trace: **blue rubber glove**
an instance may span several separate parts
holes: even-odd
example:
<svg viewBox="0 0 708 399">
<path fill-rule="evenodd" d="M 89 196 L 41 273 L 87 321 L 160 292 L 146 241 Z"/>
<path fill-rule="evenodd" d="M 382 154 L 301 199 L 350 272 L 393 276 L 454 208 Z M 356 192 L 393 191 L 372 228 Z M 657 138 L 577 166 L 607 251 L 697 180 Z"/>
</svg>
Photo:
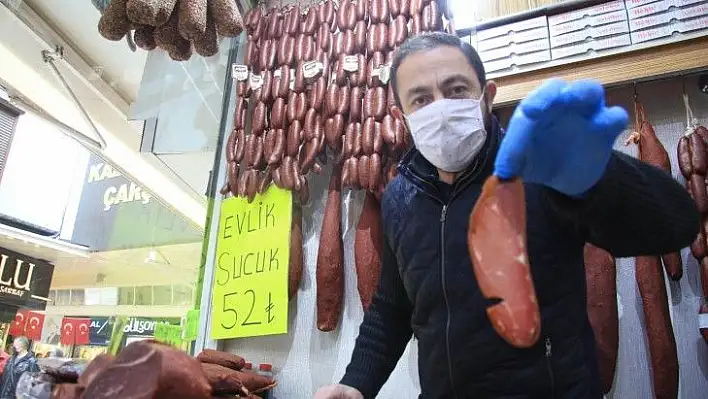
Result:
<svg viewBox="0 0 708 399">
<path fill-rule="evenodd" d="M 622 107 L 605 107 L 605 93 L 601 84 L 587 80 L 570 83 L 555 79 L 547 81 L 521 101 L 515 110 L 495 162 L 495 175 L 504 180 L 520 176 L 524 181 L 545 185 L 569 196 L 580 197 L 597 183 L 602 176 L 608 163 L 615 140 L 628 124 L 628 114 Z"/>
</svg>

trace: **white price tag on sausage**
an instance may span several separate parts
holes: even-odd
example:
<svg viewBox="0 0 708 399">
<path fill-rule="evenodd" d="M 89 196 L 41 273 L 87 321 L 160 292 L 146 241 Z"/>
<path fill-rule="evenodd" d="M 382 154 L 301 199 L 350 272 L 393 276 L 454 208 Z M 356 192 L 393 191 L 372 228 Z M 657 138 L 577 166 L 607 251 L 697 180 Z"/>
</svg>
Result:
<svg viewBox="0 0 708 399">
<path fill-rule="evenodd" d="M 295 70 L 293 69 L 291 69 L 290 73 L 289 90 L 292 91 L 294 90 L 295 76 Z"/>
<path fill-rule="evenodd" d="M 342 69 L 348 72 L 356 72 L 359 68 L 358 57 L 353 55 L 343 56 L 343 64 Z"/>
<path fill-rule="evenodd" d="M 256 90 L 260 88 L 263 84 L 263 80 L 261 76 L 259 75 L 251 74 L 250 77 L 249 83 L 252 90 Z"/>
<path fill-rule="evenodd" d="M 303 75 L 306 79 L 310 79 L 316 76 L 323 70 L 324 66 L 322 63 L 315 61 L 309 61 L 302 64 L 303 71 Z"/>
<path fill-rule="evenodd" d="M 246 65 L 236 64 L 232 64 L 232 77 L 238 81 L 245 81 L 248 79 L 249 75 L 248 68 Z"/>
<path fill-rule="evenodd" d="M 382 65 L 379 69 L 379 74 L 378 72 L 379 79 L 383 84 L 387 84 L 389 81 L 390 77 L 391 67 L 388 65 Z"/>
<path fill-rule="evenodd" d="M 275 78 L 279 78 L 281 76 L 281 72 L 280 68 L 276 70 L 275 70 L 273 74 L 274 79 Z"/>
</svg>

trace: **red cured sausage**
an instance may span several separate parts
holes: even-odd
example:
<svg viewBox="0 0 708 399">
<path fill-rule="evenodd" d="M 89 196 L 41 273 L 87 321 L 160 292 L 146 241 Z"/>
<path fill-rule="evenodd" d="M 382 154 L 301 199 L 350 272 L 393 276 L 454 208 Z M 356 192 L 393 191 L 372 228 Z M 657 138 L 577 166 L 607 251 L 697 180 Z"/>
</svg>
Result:
<svg viewBox="0 0 708 399">
<path fill-rule="evenodd" d="M 586 243 L 584 250 L 584 260 L 586 272 L 587 292 L 587 308 L 589 319 L 595 335 L 597 356 L 598 360 L 603 394 L 607 394 L 611 389 L 614 378 L 617 360 L 619 337 L 616 279 L 616 265 L 613 256 L 602 249 Z"/>
<path fill-rule="evenodd" d="M 647 121 L 644 108 L 641 103 L 635 99 L 635 126 L 636 132 L 629 138 L 638 145 L 639 159 L 644 162 L 659 168 L 671 174 L 671 165 L 668 154 L 666 150 L 656 135 L 652 125 Z M 664 268 L 672 280 L 679 281 L 683 273 L 681 258 L 679 253 L 673 253 L 664 255 Z M 699 142 L 703 145 L 702 138 L 695 136 Z M 703 160 L 705 168 L 705 156 Z M 691 139 L 691 144 L 695 141 Z"/>
<path fill-rule="evenodd" d="M 369 3 L 369 9 L 370 19 L 372 23 L 387 22 L 390 17 L 389 0 L 371 0 Z"/>
<path fill-rule="evenodd" d="M 344 258 L 341 225 L 341 178 L 340 167 L 334 167 L 330 179 L 327 202 L 325 207 L 317 259 L 316 279 L 317 283 L 317 326 L 320 331 L 328 332 L 334 330 L 338 325 L 342 309 L 344 292 Z"/>
<path fill-rule="evenodd" d="M 663 273 L 660 264 L 660 258 L 656 256 L 636 257 L 636 276 L 638 288 L 641 295 L 645 318 L 646 331 L 648 339 L 654 390 L 654 397 L 664 399 L 677 398 L 678 390 L 678 374 L 679 370 L 675 338 L 671 323 L 667 295 Z"/>
<path fill-rule="evenodd" d="M 292 299 L 297 293 L 302 278 L 304 258 L 303 249 L 302 220 L 302 212 L 299 206 L 293 204 L 290 240 L 289 267 L 289 299 Z"/>
<path fill-rule="evenodd" d="M 366 313 L 371 302 L 379 280 L 381 263 L 381 247 L 383 238 L 381 227 L 381 221 L 380 206 L 378 201 L 372 193 L 367 193 L 365 199 L 363 207 L 356 230 L 354 252 L 357 277 L 357 286 L 363 308 Z"/>
<path fill-rule="evenodd" d="M 473 270 L 482 293 L 488 299 L 498 298 L 502 301 L 487 307 L 487 314 L 494 328 L 500 336 L 513 346 L 523 348 L 530 347 L 538 341 L 540 334 L 540 314 L 534 286 L 530 272 L 526 244 L 526 217 L 524 188 L 520 179 L 502 182 L 492 175 L 485 183 L 482 192 L 470 216 L 468 235 L 469 252 L 473 261 Z"/>
</svg>

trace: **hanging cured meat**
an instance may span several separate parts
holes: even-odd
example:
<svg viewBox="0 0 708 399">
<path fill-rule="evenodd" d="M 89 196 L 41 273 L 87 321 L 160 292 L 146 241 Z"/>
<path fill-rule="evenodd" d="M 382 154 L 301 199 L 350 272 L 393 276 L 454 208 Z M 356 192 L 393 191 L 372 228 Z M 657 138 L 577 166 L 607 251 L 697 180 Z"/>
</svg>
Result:
<svg viewBox="0 0 708 399">
<path fill-rule="evenodd" d="M 619 337 L 616 276 L 616 266 L 614 257 L 606 251 L 591 244 L 586 244 L 584 250 L 584 259 L 586 274 L 587 296 L 587 309 L 590 322 L 594 333 L 597 349 L 597 354 L 603 394 L 607 394 L 611 389 L 614 378 L 617 360 Z"/>
<path fill-rule="evenodd" d="M 357 276 L 357 287 L 364 312 L 368 309 L 376 289 L 379 278 L 381 265 L 381 250 L 382 240 L 380 204 L 378 200 L 373 193 L 367 193 L 365 199 L 361 215 L 356 229 L 354 253 Z"/>
</svg>

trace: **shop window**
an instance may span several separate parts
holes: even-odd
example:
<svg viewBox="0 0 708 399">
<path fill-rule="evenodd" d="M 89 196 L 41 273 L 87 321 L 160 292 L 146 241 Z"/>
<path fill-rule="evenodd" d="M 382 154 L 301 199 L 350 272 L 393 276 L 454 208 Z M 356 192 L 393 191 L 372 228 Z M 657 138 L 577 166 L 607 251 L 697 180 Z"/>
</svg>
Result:
<svg viewBox="0 0 708 399">
<path fill-rule="evenodd" d="M 49 303 L 50 306 L 56 306 L 57 295 L 57 291 L 55 290 L 50 290 L 49 295 L 50 302 Z"/>
<path fill-rule="evenodd" d="M 173 305 L 180 306 L 191 306 L 193 303 L 193 290 L 190 286 L 178 285 L 173 287 Z"/>
<path fill-rule="evenodd" d="M 56 305 L 59 306 L 68 306 L 70 303 L 71 290 L 59 290 L 57 291 L 56 292 Z"/>
<path fill-rule="evenodd" d="M 135 287 L 119 287 L 118 290 L 118 305 L 127 305 L 131 306 L 135 305 Z"/>
<path fill-rule="evenodd" d="M 153 300 L 152 305 L 160 305 L 164 306 L 172 304 L 172 286 L 153 286 Z"/>
<path fill-rule="evenodd" d="M 147 306 L 152 305 L 152 286 L 144 286 L 142 287 L 135 287 L 135 305 L 142 306 Z"/>
<path fill-rule="evenodd" d="M 73 306 L 83 306 L 85 302 L 85 290 L 83 289 L 74 289 L 70 291 L 70 305 Z"/>
</svg>

